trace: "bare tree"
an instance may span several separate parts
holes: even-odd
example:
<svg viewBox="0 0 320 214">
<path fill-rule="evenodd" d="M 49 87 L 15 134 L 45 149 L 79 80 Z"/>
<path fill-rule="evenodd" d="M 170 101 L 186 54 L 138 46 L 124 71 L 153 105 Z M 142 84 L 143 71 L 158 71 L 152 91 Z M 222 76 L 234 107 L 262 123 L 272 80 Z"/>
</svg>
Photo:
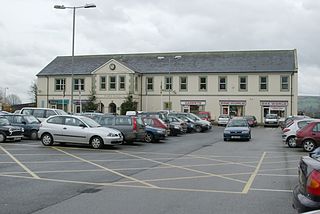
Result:
<svg viewBox="0 0 320 214">
<path fill-rule="evenodd" d="M 18 96 L 14 94 L 11 94 L 7 96 L 6 99 L 7 101 L 10 105 L 21 104 L 21 100 Z"/>
<path fill-rule="evenodd" d="M 31 97 L 32 102 L 38 103 L 37 102 L 37 96 L 38 90 L 36 80 L 33 80 L 31 84 L 29 93 Z"/>
</svg>

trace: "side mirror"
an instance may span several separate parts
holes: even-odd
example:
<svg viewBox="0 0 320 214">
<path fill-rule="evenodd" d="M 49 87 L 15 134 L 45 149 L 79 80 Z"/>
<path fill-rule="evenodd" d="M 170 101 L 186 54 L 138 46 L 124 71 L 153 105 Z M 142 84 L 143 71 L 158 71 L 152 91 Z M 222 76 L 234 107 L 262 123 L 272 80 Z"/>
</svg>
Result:
<svg viewBox="0 0 320 214">
<path fill-rule="evenodd" d="M 85 128 L 88 127 L 84 124 L 80 124 L 79 127 Z"/>
</svg>

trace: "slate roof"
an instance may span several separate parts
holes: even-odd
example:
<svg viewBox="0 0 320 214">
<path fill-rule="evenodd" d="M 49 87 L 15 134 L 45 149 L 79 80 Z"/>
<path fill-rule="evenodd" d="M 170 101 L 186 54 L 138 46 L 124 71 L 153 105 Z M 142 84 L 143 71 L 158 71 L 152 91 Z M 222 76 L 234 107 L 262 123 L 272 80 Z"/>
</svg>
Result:
<svg viewBox="0 0 320 214">
<path fill-rule="evenodd" d="M 145 74 L 159 74 L 171 72 L 172 73 L 240 73 L 263 72 L 288 72 L 297 71 L 296 64 L 296 50 L 261 50 L 257 51 L 232 51 L 210 52 L 183 52 L 161 53 L 120 54 L 108 55 L 96 55 L 74 56 L 74 74 L 90 74 L 104 64 L 113 59 L 123 64 L 135 72 Z M 72 73 L 71 66 L 71 56 L 58 56 L 37 74 L 37 76 L 58 75 L 69 75 Z M 173 59 L 176 55 L 181 56 L 181 59 Z M 156 57 L 163 56 L 166 58 L 160 60 Z"/>
</svg>

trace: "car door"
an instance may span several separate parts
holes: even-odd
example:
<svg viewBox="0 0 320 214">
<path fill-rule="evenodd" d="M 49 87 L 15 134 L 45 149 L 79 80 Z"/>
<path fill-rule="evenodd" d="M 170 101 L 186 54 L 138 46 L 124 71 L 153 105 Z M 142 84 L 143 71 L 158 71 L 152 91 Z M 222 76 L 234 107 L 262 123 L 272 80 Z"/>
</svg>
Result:
<svg viewBox="0 0 320 214">
<path fill-rule="evenodd" d="M 71 117 L 65 117 L 64 124 L 62 130 L 62 135 L 64 139 L 65 142 L 84 143 L 89 143 L 88 134 L 89 129 L 82 121 L 77 118 Z"/>
<path fill-rule="evenodd" d="M 317 122 L 314 127 L 313 126 L 312 132 L 311 134 L 313 139 L 314 139 L 319 146 L 320 142 L 320 122 Z"/>
</svg>

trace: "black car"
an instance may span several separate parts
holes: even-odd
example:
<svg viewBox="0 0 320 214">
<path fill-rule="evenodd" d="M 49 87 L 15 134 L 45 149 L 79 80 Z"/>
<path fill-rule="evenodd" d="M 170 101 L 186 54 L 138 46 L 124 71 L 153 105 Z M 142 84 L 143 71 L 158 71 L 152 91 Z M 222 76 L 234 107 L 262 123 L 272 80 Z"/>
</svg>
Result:
<svg viewBox="0 0 320 214">
<path fill-rule="evenodd" d="M 38 138 L 38 133 L 40 126 L 40 121 L 36 118 L 34 116 L 30 115 L 10 114 L 12 115 L 4 115 L 3 117 L 7 118 L 9 121 L 11 125 L 16 126 L 22 127 L 24 130 L 23 136 L 24 134 L 24 136 L 33 140 L 37 140 Z"/>
<path fill-rule="evenodd" d="M 299 212 L 305 212 L 320 209 L 320 148 L 318 148 L 308 156 L 301 157 L 298 167 L 299 180 L 299 184 L 294 188 L 293 195 L 293 207 Z"/>
<path fill-rule="evenodd" d="M 4 142 L 8 140 L 19 141 L 22 139 L 23 135 L 23 128 L 14 126 L 11 126 L 9 120 L 3 117 L 0 117 L 0 143 Z"/>
</svg>

